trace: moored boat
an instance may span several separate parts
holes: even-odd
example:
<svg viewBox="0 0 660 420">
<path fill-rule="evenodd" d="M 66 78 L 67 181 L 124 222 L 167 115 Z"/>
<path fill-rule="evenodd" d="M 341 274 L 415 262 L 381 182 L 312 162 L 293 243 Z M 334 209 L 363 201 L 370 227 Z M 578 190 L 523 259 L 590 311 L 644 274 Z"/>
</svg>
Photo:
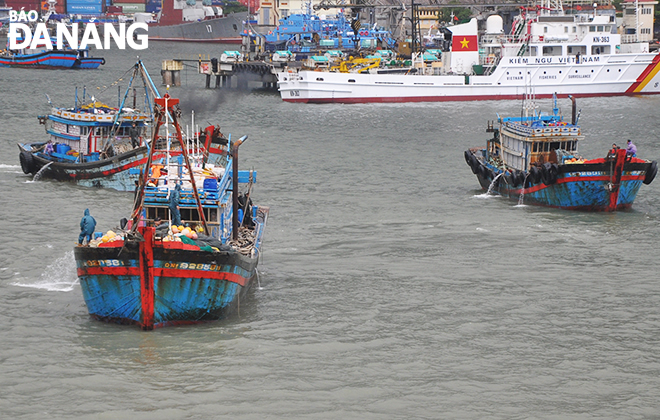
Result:
<svg viewBox="0 0 660 420">
<path fill-rule="evenodd" d="M 217 320 L 230 315 L 237 309 L 256 276 L 269 208 L 251 204 L 250 194 L 257 172 L 238 170 L 238 148 L 247 137 L 235 140 L 228 139 L 231 155 L 225 165 L 207 165 L 200 154 L 190 153 L 184 148 L 181 158 L 170 156 L 167 145 L 184 142 L 176 110 L 177 100 L 166 95 L 156 100 L 157 112 L 152 144 L 161 144 L 162 150 L 152 149 L 144 168 L 141 188 L 138 192 L 130 219 L 122 230 L 109 232 L 85 246 L 79 246 L 74 249 L 77 271 L 86 305 L 91 316 L 104 321 L 138 325 L 145 330 L 167 326 Z M 163 165 L 170 168 L 162 184 L 155 185 L 150 180 L 154 158 L 159 152 L 167 154 Z M 163 124 L 168 128 L 168 111 L 172 118 L 175 135 L 160 133 Z M 244 194 L 240 194 L 239 182 L 248 184 Z M 157 142 L 158 137 L 168 141 Z"/>
<path fill-rule="evenodd" d="M 243 26 L 248 17 L 248 12 L 240 12 L 224 14 L 221 8 L 212 6 L 205 6 L 206 2 L 192 0 L 188 1 L 174 0 L 163 0 L 162 8 L 154 22 L 148 22 L 148 35 L 150 41 L 174 41 L 220 43 L 229 44 L 238 44 L 242 43 Z"/>
<path fill-rule="evenodd" d="M 535 112 L 519 117 L 498 118 L 499 129 L 490 122 L 487 131 L 494 132 L 494 137 L 487 141 L 486 148 L 475 147 L 464 152 L 465 159 L 484 190 L 531 204 L 565 209 L 589 211 L 613 211 L 631 208 L 642 184 L 651 184 L 657 173 L 657 162 L 641 159 L 621 148 L 611 148 L 604 158 L 585 159 L 578 154 L 578 144 L 584 138 L 577 120 L 575 98 L 571 97 L 573 104 L 571 121 L 566 121 L 559 112 L 555 96 L 553 114 L 547 115 Z M 528 99 L 523 108 L 527 110 L 534 110 Z"/>
<path fill-rule="evenodd" d="M 160 95 L 142 62 L 138 61 L 134 67 L 130 83 L 118 107 L 111 107 L 92 97 L 82 105 L 76 104 L 73 108 L 53 107 L 49 115 L 37 117 L 44 126 L 48 136 L 45 141 L 18 143 L 20 164 L 25 174 L 40 174 L 41 178 L 75 182 L 82 186 L 111 188 L 122 191 L 133 191 L 139 178 L 140 170 L 147 158 L 150 147 L 148 143 L 152 118 L 152 110 L 149 103 Z M 189 140 L 204 150 L 208 163 L 216 164 L 226 158 L 226 140 L 217 127 L 209 126 Z M 137 96 L 130 98 L 129 93 L 134 92 L 133 87 L 138 78 L 144 82 L 142 110 L 138 106 Z M 171 153 L 182 153 L 178 145 Z"/>
<path fill-rule="evenodd" d="M 45 46 L 33 49 L 28 48 L 10 49 L 8 41 L 7 48 L 0 53 L 0 67 L 42 68 L 73 69 L 96 69 L 105 63 L 105 59 L 101 57 L 91 57 L 88 49 L 73 49 L 66 43 L 63 49 L 50 49 Z M 50 45 L 57 44 L 56 40 L 52 40 Z M 16 42 L 22 42 L 21 38 Z"/>
<path fill-rule="evenodd" d="M 660 94 L 660 54 L 649 52 L 649 44 L 618 34 L 614 16 L 564 15 L 560 1 L 553 1 L 554 8 L 544 6 L 531 10 L 525 9 L 516 21 L 510 34 L 504 34 L 502 18 L 496 15 L 488 17 L 486 32 L 479 42 L 476 18 L 467 23 L 444 27 L 435 41 L 442 53 L 429 61 L 422 52 L 413 54 L 412 62 L 408 69 L 393 71 L 385 67 L 343 72 L 287 68 L 277 74 L 280 94 L 283 101 L 310 103 L 416 102 L 427 101 L 460 101 L 517 99 L 525 92 L 527 85 L 533 85 L 538 97 L 549 98 L 555 93 L 562 97 L 570 95 L 577 97 L 652 94 Z"/>
</svg>

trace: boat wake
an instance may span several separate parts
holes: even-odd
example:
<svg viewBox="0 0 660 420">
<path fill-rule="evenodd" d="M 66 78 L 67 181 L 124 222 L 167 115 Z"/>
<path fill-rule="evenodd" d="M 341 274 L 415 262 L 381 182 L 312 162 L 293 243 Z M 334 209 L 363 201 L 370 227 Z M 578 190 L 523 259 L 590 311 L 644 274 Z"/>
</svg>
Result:
<svg viewBox="0 0 660 420">
<path fill-rule="evenodd" d="M 20 165 L 16 165 L 0 164 L 0 171 L 8 173 L 23 173 L 21 169 Z"/>
<path fill-rule="evenodd" d="M 76 267 L 75 260 L 73 256 L 73 251 L 69 251 L 63 256 L 59 258 L 47 267 L 45 271 L 41 275 L 40 279 L 34 283 L 27 283 L 15 282 L 10 284 L 15 286 L 61 292 L 69 292 L 73 290 L 78 281 L 76 273 Z"/>
</svg>

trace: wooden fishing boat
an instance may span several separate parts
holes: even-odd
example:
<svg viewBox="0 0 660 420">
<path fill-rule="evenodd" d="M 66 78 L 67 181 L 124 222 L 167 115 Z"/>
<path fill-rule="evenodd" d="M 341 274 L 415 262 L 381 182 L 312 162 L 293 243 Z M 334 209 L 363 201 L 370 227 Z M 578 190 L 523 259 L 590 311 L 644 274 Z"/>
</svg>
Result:
<svg viewBox="0 0 660 420">
<path fill-rule="evenodd" d="M 85 246 L 74 248 L 77 271 L 85 301 L 90 315 L 98 320 L 137 325 L 146 330 L 166 326 L 217 320 L 230 315 L 238 306 L 255 278 L 269 209 L 261 206 L 253 206 L 249 197 L 257 172 L 238 172 L 238 148 L 247 136 L 233 142 L 229 136 L 231 155 L 225 166 L 206 165 L 201 154 L 190 153 L 183 147 L 181 159 L 167 153 L 168 147 L 150 151 L 143 173 L 142 188 L 137 195 L 131 217 L 124 230 L 109 233 Z M 175 107 L 179 100 L 166 96 L 156 100 L 157 115 L 152 143 L 157 144 L 160 129 L 169 112 L 173 119 L 175 135 L 165 134 L 168 144 L 184 142 Z M 164 178 L 165 185 L 150 182 L 150 167 L 159 152 L 167 154 L 164 165 L 171 169 Z M 175 212 L 168 205 L 178 193 L 182 225 L 188 226 L 179 232 Z M 239 182 L 248 184 L 244 195 L 239 193 Z M 160 218 L 166 223 L 157 227 Z M 180 193 L 175 185 L 182 185 Z"/>
<path fill-rule="evenodd" d="M 49 136 L 43 141 L 18 144 L 20 165 L 25 174 L 38 174 L 41 178 L 75 182 L 81 186 L 111 188 L 122 191 L 133 191 L 139 178 L 140 169 L 146 161 L 150 148 L 148 141 L 150 137 L 149 129 L 153 120 L 151 102 L 160 95 L 142 62 L 138 61 L 134 67 L 128 86 L 118 107 L 111 107 L 92 97 L 88 101 L 83 91 L 84 105 L 79 105 L 77 99 L 74 108 L 53 107 L 49 115 L 37 117 Z M 226 140 L 217 127 L 210 126 L 193 134 L 194 140 L 204 149 L 207 163 L 220 164 L 226 159 Z M 137 91 L 144 95 L 142 109 L 139 109 L 137 95 L 133 96 L 131 107 L 129 93 Z M 144 88 L 133 89 L 138 79 L 144 83 Z M 174 145 L 173 154 L 180 153 L 180 145 Z M 156 160 L 165 156 L 157 155 Z"/>
<path fill-rule="evenodd" d="M 483 189 L 531 204 L 567 209 L 590 211 L 613 211 L 631 208 L 642 184 L 651 184 L 657 173 L 657 162 L 641 159 L 626 153 L 626 149 L 612 148 L 604 158 L 584 159 L 578 153 L 578 143 L 584 138 L 577 120 L 575 99 L 571 97 L 573 103 L 571 122 L 567 121 L 560 115 L 555 95 L 553 112 L 550 116 L 536 112 L 532 97 L 527 97 L 522 109 L 533 112 L 520 117 L 498 118 L 499 128 L 494 128 L 491 121 L 487 130 L 494 133 L 493 139 L 487 141 L 486 148 L 472 148 L 464 152 L 466 162 L 471 168 Z"/>
<path fill-rule="evenodd" d="M 14 49 L 10 49 L 8 41 L 7 48 L 0 53 L 0 67 L 54 68 L 63 69 L 96 69 L 105 63 L 105 59 L 101 57 L 92 57 L 89 53 L 89 49 L 72 49 L 66 42 L 63 49 L 50 49 L 45 46 L 33 49 L 28 48 Z M 56 45 L 57 41 L 53 38 L 50 45 Z M 23 41 L 20 37 L 17 42 Z"/>
</svg>

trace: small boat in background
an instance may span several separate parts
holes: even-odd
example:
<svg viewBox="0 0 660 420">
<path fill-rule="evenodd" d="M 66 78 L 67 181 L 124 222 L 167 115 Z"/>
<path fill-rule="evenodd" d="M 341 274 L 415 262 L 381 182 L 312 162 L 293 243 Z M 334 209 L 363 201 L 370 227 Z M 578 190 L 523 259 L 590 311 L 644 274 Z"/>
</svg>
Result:
<svg viewBox="0 0 660 420">
<path fill-rule="evenodd" d="M 472 148 L 464 152 L 465 159 L 484 190 L 532 204 L 573 210 L 596 211 L 613 211 L 631 208 L 642 184 L 651 184 L 657 173 L 657 162 L 641 159 L 626 153 L 626 149 L 612 148 L 604 158 L 584 159 L 578 153 L 578 143 L 584 138 L 577 120 L 575 100 L 572 96 L 572 118 L 569 123 L 560 116 L 555 95 L 553 113 L 549 115 L 543 115 L 535 110 L 532 97 L 527 97 L 523 104 L 524 116 L 516 117 L 498 118 L 499 128 L 494 128 L 490 122 L 487 131 L 494 132 L 494 137 L 487 141 L 486 148 Z"/>
<path fill-rule="evenodd" d="M 159 149 L 152 148 L 143 169 L 142 187 L 137 194 L 130 220 L 124 220 L 122 230 L 112 231 L 74 249 L 77 271 L 84 298 L 90 315 L 99 320 L 140 326 L 144 331 L 160 327 L 217 320 L 230 315 L 237 309 L 256 276 L 266 222 L 269 212 L 267 207 L 252 205 L 250 194 L 257 172 L 238 170 L 238 148 L 247 137 L 233 141 L 229 135 L 230 156 L 225 165 L 206 165 L 202 153 L 189 153 L 184 147 L 179 157 L 169 154 L 173 144 L 184 142 L 176 110 L 177 100 L 166 95 L 156 100 L 156 121 L 151 144 L 158 144 Z M 163 183 L 154 184 L 149 177 L 154 157 L 160 153 L 166 153 L 163 165 L 170 169 Z M 248 184 L 243 194 L 239 192 L 239 182 Z M 169 133 L 169 114 L 172 118 L 174 134 Z M 164 137 L 159 133 L 163 124 L 167 127 Z"/>
<path fill-rule="evenodd" d="M 111 188 L 122 191 L 133 191 L 140 178 L 140 169 L 146 161 L 150 146 L 147 141 L 150 137 L 153 110 L 152 99 L 161 97 L 142 62 L 138 61 L 134 67 L 130 82 L 118 107 L 110 107 L 93 97 L 83 105 L 76 104 L 73 108 L 53 107 L 49 115 L 37 117 L 44 126 L 48 137 L 46 141 L 19 143 L 19 159 L 24 174 L 39 174 L 41 178 L 75 182 L 82 186 Z M 195 133 L 187 142 L 192 147 L 203 150 L 208 163 L 216 164 L 226 160 L 227 142 L 218 127 L 210 126 Z M 144 89 L 133 88 L 137 79 L 145 82 Z M 172 150 L 172 154 L 181 154 L 181 146 L 177 145 L 176 150 Z M 130 108 L 128 95 L 131 91 L 134 95 Z M 144 95 L 139 104 L 136 91 Z M 157 155 L 156 160 L 165 156 Z"/>
<path fill-rule="evenodd" d="M 66 43 L 63 49 L 49 49 L 44 45 L 43 47 L 34 49 L 24 48 L 15 50 L 9 49 L 9 41 L 5 50 L 0 53 L 0 67 L 43 68 L 74 69 L 96 69 L 105 63 L 105 59 L 100 57 L 90 57 L 88 49 L 73 49 Z M 51 40 L 52 46 L 57 44 L 56 39 Z M 17 42 L 23 42 L 21 38 Z"/>
</svg>

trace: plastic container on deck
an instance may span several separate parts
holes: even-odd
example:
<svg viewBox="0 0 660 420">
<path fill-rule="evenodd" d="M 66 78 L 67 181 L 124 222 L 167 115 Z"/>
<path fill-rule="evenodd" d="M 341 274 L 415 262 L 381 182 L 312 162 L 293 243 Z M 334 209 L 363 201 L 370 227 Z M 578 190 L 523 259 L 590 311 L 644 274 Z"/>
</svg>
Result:
<svg viewBox="0 0 660 420">
<path fill-rule="evenodd" d="M 71 148 L 69 145 L 65 144 L 57 144 L 56 148 L 56 152 L 60 154 L 66 154 Z"/>
</svg>

